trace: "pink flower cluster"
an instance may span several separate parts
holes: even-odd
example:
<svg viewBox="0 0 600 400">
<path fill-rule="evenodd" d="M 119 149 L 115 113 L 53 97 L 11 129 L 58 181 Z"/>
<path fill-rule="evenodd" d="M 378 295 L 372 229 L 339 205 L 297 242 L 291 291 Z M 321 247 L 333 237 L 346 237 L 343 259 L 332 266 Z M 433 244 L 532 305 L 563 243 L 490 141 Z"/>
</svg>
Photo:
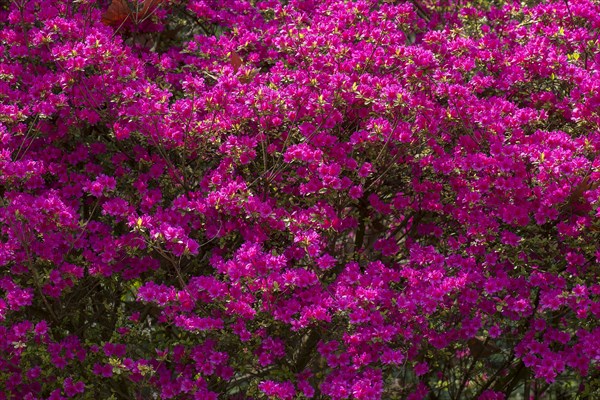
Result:
<svg viewBox="0 0 600 400">
<path fill-rule="evenodd" d="M 245 399 L 506 399 L 518 392 L 537 399 L 568 386 L 582 398 L 594 398 L 600 385 L 600 184 L 600 5 L 594 0 L 505 1 L 253 0 L 18 0 L 0 5 L 0 398 Z M 123 24 L 105 23 L 117 7 L 123 14 Z"/>
</svg>

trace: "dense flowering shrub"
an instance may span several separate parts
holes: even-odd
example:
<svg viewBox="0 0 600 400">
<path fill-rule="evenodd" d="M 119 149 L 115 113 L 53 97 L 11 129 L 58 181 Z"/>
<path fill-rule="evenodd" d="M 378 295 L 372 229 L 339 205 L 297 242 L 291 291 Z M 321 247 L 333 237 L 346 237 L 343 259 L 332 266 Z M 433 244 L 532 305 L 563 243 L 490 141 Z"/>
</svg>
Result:
<svg viewBox="0 0 600 400">
<path fill-rule="evenodd" d="M 600 384 L 600 263 L 598 206 L 600 169 L 600 6 L 594 0 L 503 1 L 193 0 L 135 1 L 4 0 L 0 8 L 0 398 L 180 399 L 504 399 L 516 393 L 538 399 L 551 392 L 591 397 Z"/>
</svg>

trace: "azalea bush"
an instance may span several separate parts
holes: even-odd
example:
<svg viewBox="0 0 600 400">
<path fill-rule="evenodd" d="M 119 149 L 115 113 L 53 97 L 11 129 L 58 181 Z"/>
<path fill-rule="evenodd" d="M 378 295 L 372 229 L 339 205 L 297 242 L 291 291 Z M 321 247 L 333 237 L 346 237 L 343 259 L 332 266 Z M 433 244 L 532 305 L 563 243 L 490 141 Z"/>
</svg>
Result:
<svg viewBox="0 0 600 400">
<path fill-rule="evenodd" d="M 600 6 L 594 0 L 507 1 L 189 0 L 0 0 L 0 399 L 412 399 L 483 399 L 570 397 L 593 398 L 600 386 L 600 263 L 598 206 L 600 169 Z"/>
</svg>

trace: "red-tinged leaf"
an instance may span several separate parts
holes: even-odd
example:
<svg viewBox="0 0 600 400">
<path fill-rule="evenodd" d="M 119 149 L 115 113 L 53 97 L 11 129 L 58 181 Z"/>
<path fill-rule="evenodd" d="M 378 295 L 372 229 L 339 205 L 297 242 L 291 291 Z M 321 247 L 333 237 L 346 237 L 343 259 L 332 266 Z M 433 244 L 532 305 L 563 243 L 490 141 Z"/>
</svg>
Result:
<svg viewBox="0 0 600 400">
<path fill-rule="evenodd" d="M 125 2 L 125 0 L 113 0 L 102 17 L 102 23 L 109 26 L 119 26 L 125 22 L 130 15 L 130 11 L 129 7 Z"/>
<path fill-rule="evenodd" d="M 235 73 L 236 74 L 243 64 L 243 60 L 242 59 L 236 52 L 232 51 L 230 54 L 230 61 Z"/>
<path fill-rule="evenodd" d="M 107 25 L 112 26 L 119 26 L 124 23 L 127 19 L 131 19 L 135 24 L 142 22 L 153 14 L 165 0 L 143 0 L 137 1 L 117 0 L 113 0 L 102 17 L 102 22 Z"/>
</svg>

